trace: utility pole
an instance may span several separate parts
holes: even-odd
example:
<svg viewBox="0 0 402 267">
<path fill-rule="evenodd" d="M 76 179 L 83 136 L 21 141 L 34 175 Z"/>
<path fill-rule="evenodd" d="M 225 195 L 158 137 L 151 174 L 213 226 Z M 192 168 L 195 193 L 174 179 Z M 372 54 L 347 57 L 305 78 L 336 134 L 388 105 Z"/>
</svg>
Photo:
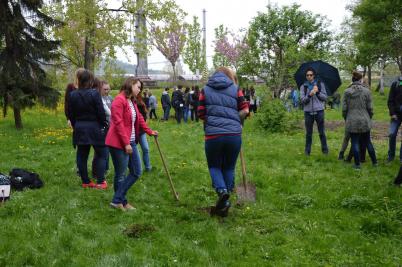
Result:
<svg viewBox="0 0 402 267">
<path fill-rule="evenodd" d="M 205 67 L 207 70 L 207 66 L 206 51 L 206 11 L 207 10 L 203 9 L 203 29 L 202 27 L 203 35 L 203 49 L 202 47 L 203 51 L 203 56 L 205 63 Z"/>
<path fill-rule="evenodd" d="M 136 77 L 141 78 L 145 80 L 149 80 L 148 73 L 148 66 L 146 48 L 147 43 L 146 28 L 146 20 L 143 7 L 144 0 L 137 0 L 137 5 L 140 7 L 137 14 L 135 24 L 135 31 L 136 35 L 135 38 L 136 48 L 137 64 L 135 72 Z"/>
</svg>

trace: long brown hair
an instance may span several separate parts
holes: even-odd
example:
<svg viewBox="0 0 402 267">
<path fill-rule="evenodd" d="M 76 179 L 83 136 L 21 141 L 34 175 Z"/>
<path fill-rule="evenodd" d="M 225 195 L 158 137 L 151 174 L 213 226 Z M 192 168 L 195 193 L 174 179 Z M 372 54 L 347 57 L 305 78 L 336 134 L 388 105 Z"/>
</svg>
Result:
<svg viewBox="0 0 402 267">
<path fill-rule="evenodd" d="M 139 94 L 137 94 L 136 99 L 135 98 L 137 104 L 140 109 L 144 109 L 143 110 L 145 113 L 145 115 L 148 111 L 145 103 L 142 96 L 143 91 L 142 90 L 142 81 L 141 83 L 141 90 Z"/>
<path fill-rule="evenodd" d="M 123 84 L 120 90 L 120 92 L 124 92 L 126 98 L 130 98 L 130 97 L 132 93 L 132 86 L 138 82 L 140 82 L 141 84 L 141 90 L 142 88 L 142 82 L 137 78 L 132 77 L 128 77 Z"/>
<path fill-rule="evenodd" d="M 215 72 L 215 73 L 220 72 L 222 72 L 236 84 L 238 84 L 237 76 L 236 75 L 234 71 L 227 67 L 219 67 Z"/>
<path fill-rule="evenodd" d="M 78 68 L 76 77 L 78 84 L 78 89 L 89 89 L 93 87 L 94 80 L 94 76 L 92 72 L 88 70 L 84 69 L 83 70 L 79 69 Z"/>
</svg>

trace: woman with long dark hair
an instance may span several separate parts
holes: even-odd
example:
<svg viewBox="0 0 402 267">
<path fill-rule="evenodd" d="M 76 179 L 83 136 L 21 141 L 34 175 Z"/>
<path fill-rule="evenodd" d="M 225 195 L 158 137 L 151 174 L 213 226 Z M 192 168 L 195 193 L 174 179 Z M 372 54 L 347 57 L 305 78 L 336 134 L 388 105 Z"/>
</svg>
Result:
<svg viewBox="0 0 402 267">
<path fill-rule="evenodd" d="M 71 122 L 73 129 L 73 144 L 77 149 L 77 165 L 82 182 L 82 187 L 96 187 L 100 189 L 107 189 L 107 184 L 104 177 L 106 163 L 105 130 L 108 124 L 106 118 L 100 94 L 96 89 L 93 89 L 94 76 L 90 71 L 80 68 L 77 72 L 78 89 L 71 92 L 68 102 L 68 116 Z M 91 145 L 95 151 L 94 160 L 96 168 L 97 184 L 93 183 L 88 176 L 87 163 Z"/>
<path fill-rule="evenodd" d="M 125 211 L 135 209 L 132 205 L 128 203 L 126 196 L 127 192 L 138 179 L 141 174 L 141 162 L 137 146 L 139 139 L 141 129 L 149 135 L 155 136 L 159 133 L 150 129 L 147 125 L 143 117 L 139 111 L 136 101 L 136 96 L 141 92 L 141 81 L 135 78 L 131 77 L 124 82 L 119 94 L 115 98 L 112 104 L 110 127 L 106 139 L 106 143 L 109 147 L 112 158 L 115 171 L 114 184 L 114 195 L 111 203 L 111 207 Z M 130 173 L 126 176 L 127 167 Z"/>
</svg>

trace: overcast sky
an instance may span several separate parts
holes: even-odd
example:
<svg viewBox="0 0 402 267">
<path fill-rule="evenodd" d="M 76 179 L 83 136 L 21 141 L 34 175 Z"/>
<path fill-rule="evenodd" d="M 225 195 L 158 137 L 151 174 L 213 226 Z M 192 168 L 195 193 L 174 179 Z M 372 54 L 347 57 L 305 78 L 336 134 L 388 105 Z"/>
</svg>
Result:
<svg viewBox="0 0 402 267">
<path fill-rule="evenodd" d="M 215 28 L 222 24 L 230 30 L 236 32 L 240 29 L 247 28 L 252 18 L 256 16 L 259 11 L 264 13 L 269 1 L 272 5 L 276 4 L 280 6 L 287 5 L 294 3 L 301 5 L 301 9 L 310 11 L 316 14 L 320 14 L 326 16 L 330 21 L 330 29 L 335 31 L 339 29 L 344 17 L 348 15 L 348 11 L 344 8 L 352 0 L 324 0 L 320 1 L 314 0 L 301 0 L 297 1 L 291 0 L 238 0 L 176 0 L 177 4 L 188 13 L 187 21 L 191 23 L 193 16 L 197 16 L 202 27 L 202 9 L 206 10 L 207 57 L 209 67 L 211 67 L 212 63 L 214 32 Z M 149 69 L 163 69 L 166 65 L 166 59 L 155 49 L 148 59 Z M 125 61 L 132 63 L 136 63 L 136 58 L 133 53 L 129 53 L 129 60 L 121 53 L 118 54 L 119 59 Z M 185 71 L 189 73 L 188 68 L 185 67 Z"/>
</svg>

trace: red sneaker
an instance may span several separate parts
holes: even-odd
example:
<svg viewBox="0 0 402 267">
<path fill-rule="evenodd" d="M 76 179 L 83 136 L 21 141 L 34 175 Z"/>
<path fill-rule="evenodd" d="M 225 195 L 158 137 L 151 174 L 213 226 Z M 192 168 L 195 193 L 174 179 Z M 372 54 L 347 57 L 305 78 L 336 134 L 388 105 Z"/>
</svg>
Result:
<svg viewBox="0 0 402 267">
<path fill-rule="evenodd" d="M 107 189 L 107 185 L 108 186 L 106 181 L 105 179 L 102 183 L 98 184 L 96 184 L 96 188 L 99 189 L 103 190 Z"/>
<path fill-rule="evenodd" d="M 96 184 L 94 182 L 90 181 L 90 183 L 83 183 L 82 186 L 84 188 L 95 188 L 96 186 Z"/>
</svg>

